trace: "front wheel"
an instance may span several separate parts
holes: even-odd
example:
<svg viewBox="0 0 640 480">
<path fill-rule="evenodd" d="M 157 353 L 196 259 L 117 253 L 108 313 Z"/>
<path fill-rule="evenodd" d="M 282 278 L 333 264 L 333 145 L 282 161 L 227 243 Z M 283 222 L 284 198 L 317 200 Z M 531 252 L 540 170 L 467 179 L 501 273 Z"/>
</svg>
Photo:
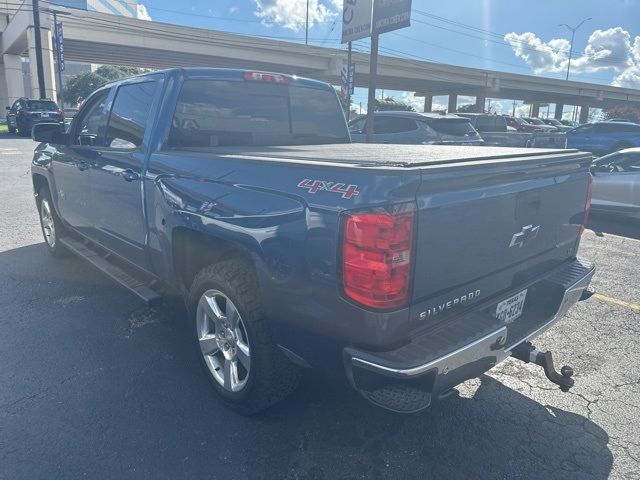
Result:
<svg viewBox="0 0 640 480">
<path fill-rule="evenodd" d="M 271 339 L 258 293 L 258 284 L 254 273 L 246 261 L 236 259 L 223 261 L 205 268 L 196 275 L 190 290 L 190 309 L 195 340 L 200 358 L 206 374 L 217 393 L 227 405 L 242 414 L 256 413 L 282 400 L 296 388 L 299 380 L 299 369 L 288 360 Z"/>
<path fill-rule="evenodd" d="M 15 134 L 16 132 L 16 128 L 11 126 L 8 126 L 8 133 Z"/>
<path fill-rule="evenodd" d="M 46 186 L 38 191 L 38 208 L 42 232 L 47 248 L 52 255 L 60 257 L 64 256 L 68 253 L 59 242 L 59 237 L 65 230 L 64 226 L 54 209 L 49 190 Z"/>
</svg>

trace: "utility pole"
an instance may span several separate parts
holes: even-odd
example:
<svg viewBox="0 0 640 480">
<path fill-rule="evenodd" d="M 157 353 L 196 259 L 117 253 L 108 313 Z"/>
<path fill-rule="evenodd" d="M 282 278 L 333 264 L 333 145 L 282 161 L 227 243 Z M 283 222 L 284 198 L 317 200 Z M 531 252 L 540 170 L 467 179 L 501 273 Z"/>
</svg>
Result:
<svg viewBox="0 0 640 480">
<path fill-rule="evenodd" d="M 512 116 L 515 117 L 516 111 L 516 102 L 514 99 L 513 102 Z"/>
<path fill-rule="evenodd" d="M 39 96 L 40 100 L 46 98 L 46 94 L 43 62 L 42 53 L 42 47 L 40 21 L 39 0 L 32 0 L 32 10 L 34 23 L 35 43 L 35 48 L 36 62 Z"/>
<path fill-rule="evenodd" d="M 311 0 L 307 0 L 306 5 L 306 14 L 305 33 L 305 45 L 308 45 L 308 41 L 309 21 L 309 1 Z"/>
<path fill-rule="evenodd" d="M 373 143 L 374 119 L 374 109 L 376 101 L 375 97 L 376 89 L 376 76 L 377 68 L 378 50 L 379 36 L 376 32 L 371 35 L 369 80 L 368 93 L 367 115 L 366 130 L 366 143 Z"/>
<path fill-rule="evenodd" d="M 570 69 L 574 40 L 575 32 L 587 21 L 593 19 L 590 17 L 581 21 L 576 27 L 572 27 L 566 24 L 561 24 L 558 26 L 564 26 L 572 32 L 569 57 L 566 76 L 566 80 L 569 80 Z"/>
</svg>

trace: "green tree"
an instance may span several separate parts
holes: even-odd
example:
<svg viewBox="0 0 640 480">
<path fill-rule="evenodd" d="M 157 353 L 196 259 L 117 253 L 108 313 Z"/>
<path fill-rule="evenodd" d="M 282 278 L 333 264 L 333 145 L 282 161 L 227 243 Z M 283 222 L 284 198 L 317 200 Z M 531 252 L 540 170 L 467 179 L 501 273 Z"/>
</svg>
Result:
<svg viewBox="0 0 640 480">
<path fill-rule="evenodd" d="M 67 81 L 63 90 L 63 94 L 66 101 L 73 104 L 79 104 L 98 88 L 108 83 L 115 81 L 119 79 L 141 74 L 148 70 L 134 67 L 124 67 L 118 66 L 104 65 L 91 72 L 84 72 L 74 76 Z"/>
<path fill-rule="evenodd" d="M 381 100 L 375 99 L 375 111 L 415 111 L 413 107 L 401 101 L 396 100 L 392 97 L 387 97 Z"/>
<path fill-rule="evenodd" d="M 606 120 L 615 118 L 628 120 L 634 122 L 640 123 L 640 108 L 635 106 L 622 104 L 611 108 L 602 109 Z"/>
<path fill-rule="evenodd" d="M 458 107 L 457 107 L 456 111 L 462 113 L 475 113 L 477 110 L 476 105 L 473 103 L 468 103 L 470 104 L 465 104 Z"/>
</svg>

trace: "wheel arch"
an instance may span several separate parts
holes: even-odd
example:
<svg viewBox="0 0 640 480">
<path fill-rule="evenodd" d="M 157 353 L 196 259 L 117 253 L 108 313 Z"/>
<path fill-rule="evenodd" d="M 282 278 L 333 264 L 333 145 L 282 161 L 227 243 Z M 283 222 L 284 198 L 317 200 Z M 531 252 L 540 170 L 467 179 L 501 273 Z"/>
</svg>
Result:
<svg viewBox="0 0 640 480">
<path fill-rule="evenodd" d="M 253 274 L 258 277 L 256 262 L 254 257 L 248 248 L 236 242 L 207 234 L 187 227 L 175 227 L 172 232 L 172 251 L 173 267 L 180 289 L 184 292 L 188 291 L 196 275 L 202 268 L 225 259 L 235 258 L 246 263 L 250 268 Z"/>
</svg>

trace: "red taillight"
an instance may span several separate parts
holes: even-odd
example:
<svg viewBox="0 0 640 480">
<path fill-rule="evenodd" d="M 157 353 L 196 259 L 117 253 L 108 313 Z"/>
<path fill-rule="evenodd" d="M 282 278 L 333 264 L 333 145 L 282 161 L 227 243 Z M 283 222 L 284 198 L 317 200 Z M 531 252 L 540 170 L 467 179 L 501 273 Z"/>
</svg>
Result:
<svg viewBox="0 0 640 480">
<path fill-rule="evenodd" d="M 588 179 L 587 194 L 584 207 L 584 213 L 583 222 L 580 228 L 579 234 L 582 235 L 587 225 L 591 206 L 592 194 L 592 188 L 593 178 L 591 174 L 588 174 Z"/>
<path fill-rule="evenodd" d="M 343 242 L 343 286 L 345 295 L 363 305 L 377 309 L 390 309 L 403 306 L 408 301 L 411 275 L 414 211 L 394 213 L 383 211 L 377 212 L 348 214 L 344 219 Z"/>
<path fill-rule="evenodd" d="M 271 83 L 288 84 L 288 78 L 284 75 L 268 73 L 257 72 L 246 71 L 244 74 L 244 80 L 253 81 L 259 81 Z"/>
</svg>

